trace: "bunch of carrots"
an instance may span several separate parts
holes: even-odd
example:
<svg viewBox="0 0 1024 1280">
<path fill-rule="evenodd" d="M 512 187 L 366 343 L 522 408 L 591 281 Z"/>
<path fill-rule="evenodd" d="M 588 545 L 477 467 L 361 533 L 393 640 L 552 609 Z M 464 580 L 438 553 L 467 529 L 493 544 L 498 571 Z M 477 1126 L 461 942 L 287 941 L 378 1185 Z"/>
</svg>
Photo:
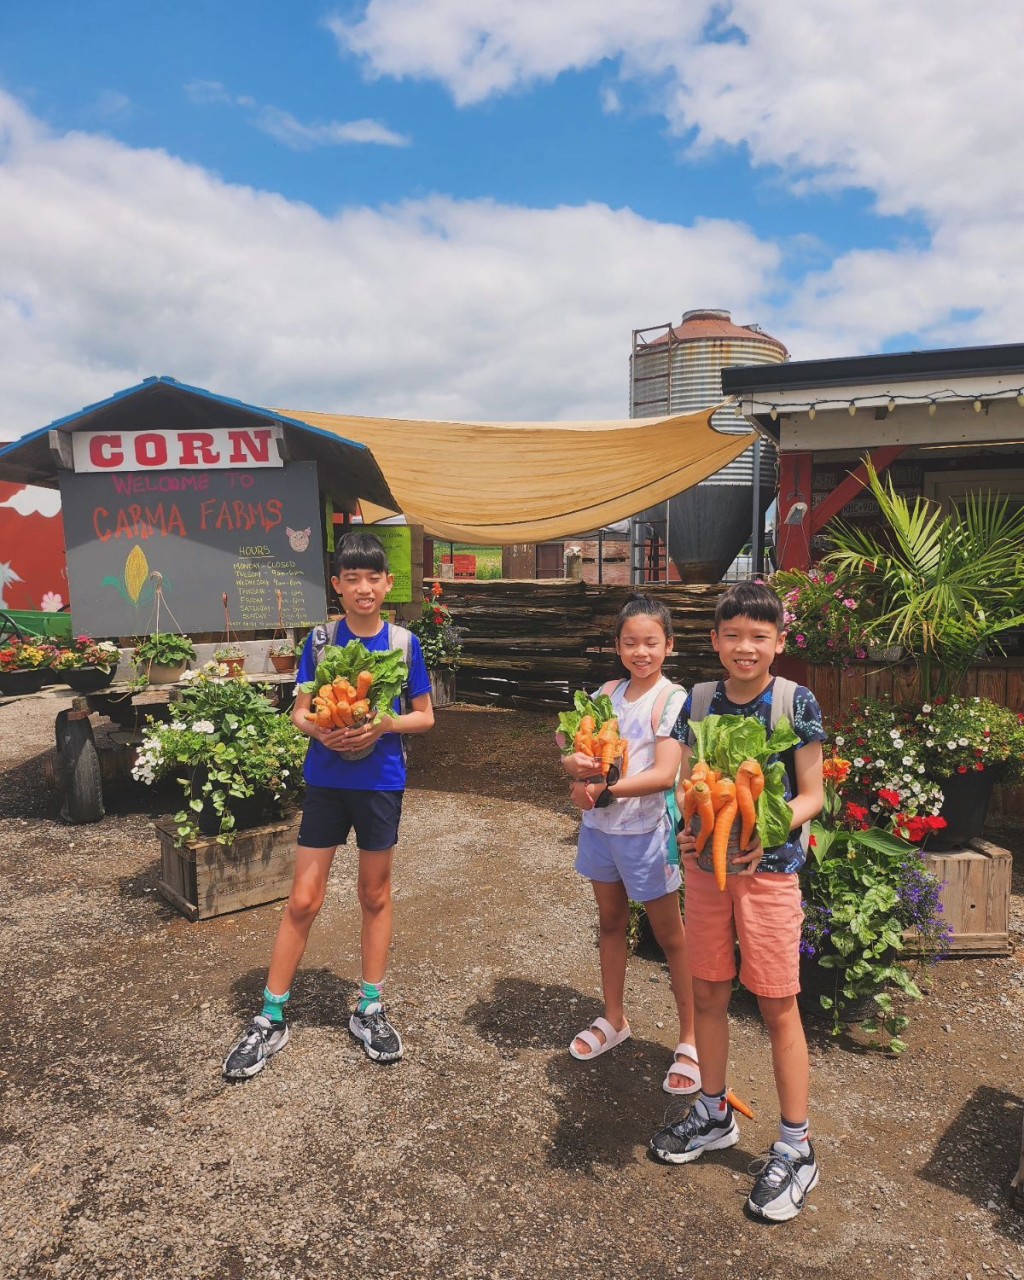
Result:
<svg viewBox="0 0 1024 1280">
<path fill-rule="evenodd" d="M 602 774 L 607 776 L 613 763 L 620 759 L 620 776 L 625 776 L 628 765 L 628 740 L 620 737 L 617 717 L 611 717 L 604 721 L 598 731 L 594 716 L 584 715 L 580 721 L 574 740 L 574 750 L 600 761 Z"/>
<path fill-rule="evenodd" d="M 318 694 L 313 697 L 311 708 L 305 714 L 306 720 L 324 728 L 346 728 L 355 727 L 364 722 L 370 715 L 369 693 L 374 681 L 374 675 L 369 670 L 361 670 L 354 687 L 348 679 L 337 678 L 332 682 L 320 686 Z"/>
<path fill-rule="evenodd" d="M 683 782 L 684 796 L 682 810 L 684 821 L 689 822 L 695 813 L 700 819 L 700 830 L 696 842 L 696 853 L 700 856 L 710 837 L 712 841 L 712 863 L 718 889 L 725 891 L 727 881 L 729 840 L 735 820 L 739 816 L 741 823 L 739 847 L 742 851 L 748 847 L 756 826 L 756 802 L 764 790 L 765 780 L 761 766 L 755 759 L 746 759 L 738 768 L 734 779 L 720 773 L 709 766 L 706 761 L 697 761 L 692 768 L 690 777 Z"/>
</svg>

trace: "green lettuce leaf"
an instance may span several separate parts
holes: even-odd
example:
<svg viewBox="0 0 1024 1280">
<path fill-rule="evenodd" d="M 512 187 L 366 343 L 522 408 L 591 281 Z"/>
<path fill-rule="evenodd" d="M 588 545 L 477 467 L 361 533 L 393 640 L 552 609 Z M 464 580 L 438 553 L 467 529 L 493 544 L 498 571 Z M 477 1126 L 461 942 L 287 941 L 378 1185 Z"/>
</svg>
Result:
<svg viewBox="0 0 1024 1280">
<path fill-rule="evenodd" d="M 595 722 L 595 734 L 607 720 L 614 717 L 615 713 L 610 697 L 602 694 L 592 699 L 584 691 L 576 691 L 573 697 L 574 710 L 559 713 L 556 734 L 563 754 L 572 754 L 574 750 L 574 742 L 581 720 L 588 715 L 592 716 Z"/>
</svg>

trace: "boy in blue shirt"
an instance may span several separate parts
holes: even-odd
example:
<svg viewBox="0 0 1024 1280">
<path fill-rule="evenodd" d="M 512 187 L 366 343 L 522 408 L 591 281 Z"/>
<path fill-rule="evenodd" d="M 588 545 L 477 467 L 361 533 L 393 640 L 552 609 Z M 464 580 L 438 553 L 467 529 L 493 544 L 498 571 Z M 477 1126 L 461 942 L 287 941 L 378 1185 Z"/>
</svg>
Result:
<svg viewBox="0 0 1024 1280">
<path fill-rule="evenodd" d="M 225 1078 L 244 1081 L 262 1070 L 268 1058 L 285 1046 L 290 1034 L 283 1011 L 313 923 L 324 901 L 328 877 L 336 851 L 354 828 L 358 857 L 357 889 L 362 915 L 361 942 L 362 977 L 360 995 L 348 1027 L 372 1061 L 396 1062 L 404 1053 L 401 1038 L 386 1016 L 381 992 L 392 933 L 391 872 L 406 779 L 403 734 L 427 732 L 434 724 L 429 677 L 418 638 L 381 620 L 381 607 L 394 582 L 382 544 L 369 533 L 348 533 L 336 551 L 332 583 L 345 612 L 329 642 L 342 646 L 356 639 L 372 652 L 400 648 L 408 638 L 408 711 L 402 711 L 400 698 L 377 721 L 354 728 L 321 728 L 304 718 L 313 696 L 299 691 L 292 713 L 293 722 L 311 738 L 304 768 L 306 791 L 298 837 L 293 884 L 273 949 L 262 1008 L 230 1050 L 222 1068 Z M 314 678 L 317 662 L 312 634 L 307 640 L 296 676 L 300 683 Z M 367 750 L 371 751 L 362 760 L 343 757 Z"/>
</svg>

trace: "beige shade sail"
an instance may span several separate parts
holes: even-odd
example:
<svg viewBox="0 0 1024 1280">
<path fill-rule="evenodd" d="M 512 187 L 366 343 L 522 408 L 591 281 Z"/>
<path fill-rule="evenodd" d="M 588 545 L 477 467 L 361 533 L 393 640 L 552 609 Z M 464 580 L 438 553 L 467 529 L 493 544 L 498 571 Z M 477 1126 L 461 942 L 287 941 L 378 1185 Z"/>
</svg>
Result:
<svg viewBox="0 0 1024 1280">
<path fill-rule="evenodd" d="M 548 423 L 464 423 L 370 418 L 282 409 L 276 411 L 327 434 L 368 446 L 403 514 L 436 538 L 482 545 L 532 543 L 571 537 L 628 518 L 687 489 L 724 467 L 754 443 L 757 434 L 724 434 L 709 426 L 716 407 L 696 413 L 658 418 L 615 421 Z M 363 501 L 360 506 L 368 524 L 396 513 Z"/>
</svg>

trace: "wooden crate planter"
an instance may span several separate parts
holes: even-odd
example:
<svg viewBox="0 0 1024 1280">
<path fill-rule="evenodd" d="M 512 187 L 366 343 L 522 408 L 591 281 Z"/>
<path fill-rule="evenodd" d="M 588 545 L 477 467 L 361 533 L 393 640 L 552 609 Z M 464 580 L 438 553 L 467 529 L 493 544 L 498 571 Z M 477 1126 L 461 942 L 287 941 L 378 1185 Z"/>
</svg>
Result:
<svg viewBox="0 0 1024 1280">
<path fill-rule="evenodd" d="M 945 918 L 953 930 L 950 946 L 950 955 L 1007 955 L 1010 950 L 1009 927 L 1009 907 L 1012 865 L 1012 856 L 1009 851 L 979 838 L 971 841 L 967 847 L 944 853 L 925 853 L 924 860 L 928 869 L 944 882 L 941 895 Z M 914 937 L 908 935 L 908 953 L 914 954 Z"/>
<path fill-rule="evenodd" d="M 161 819 L 155 823 L 161 847 L 161 873 L 157 888 L 162 897 L 190 920 L 195 921 L 286 898 L 291 887 L 299 819 L 297 815 L 241 831 L 231 845 L 223 846 L 214 839 L 202 837 L 176 848 L 176 825 L 172 819 Z"/>
</svg>

